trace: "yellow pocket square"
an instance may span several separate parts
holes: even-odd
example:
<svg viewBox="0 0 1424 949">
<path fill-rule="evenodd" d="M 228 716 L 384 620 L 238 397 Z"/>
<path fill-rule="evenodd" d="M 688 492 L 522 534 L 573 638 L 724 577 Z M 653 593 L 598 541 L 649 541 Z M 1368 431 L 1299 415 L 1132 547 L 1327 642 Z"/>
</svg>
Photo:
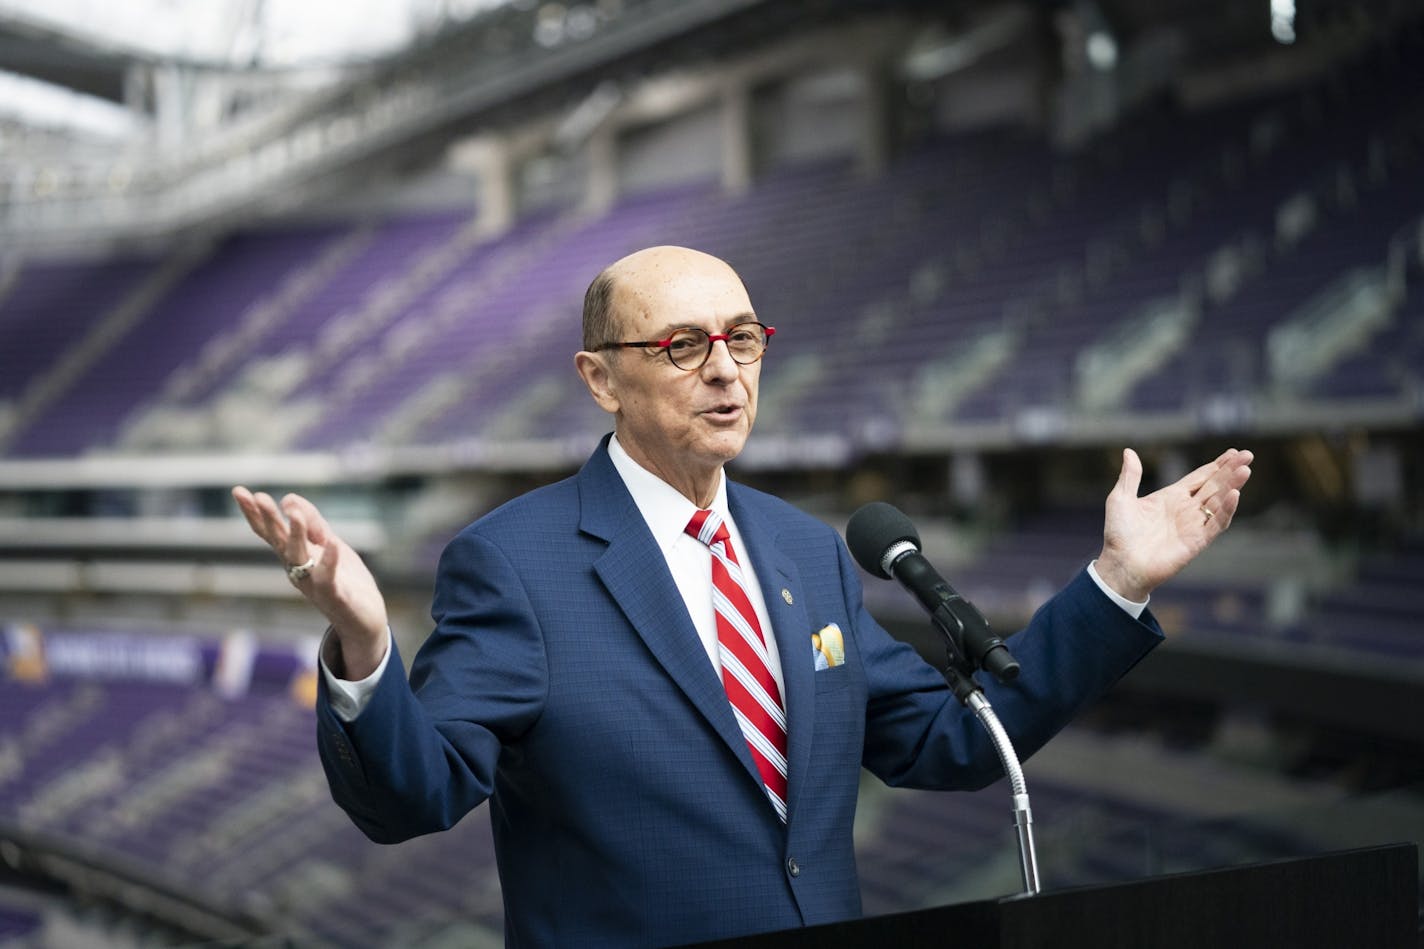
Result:
<svg viewBox="0 0 1424 949">
<path fill-rule="evenodd" d="M 842 632 L 836 624 L 832 623 L 823 627 L 811 636 L 815 669 L 818 671 L 842 665 L 845 661 L 844 645 Z"/>
</svg>

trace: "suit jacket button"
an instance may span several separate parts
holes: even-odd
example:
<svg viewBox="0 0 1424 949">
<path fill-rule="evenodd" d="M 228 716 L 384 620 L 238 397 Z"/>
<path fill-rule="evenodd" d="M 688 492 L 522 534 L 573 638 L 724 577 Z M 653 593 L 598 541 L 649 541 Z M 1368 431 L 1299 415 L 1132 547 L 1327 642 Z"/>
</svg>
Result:
<svg viewBox="0 0 1424 949">
<path fill-rule="evenodd" d="M 793 878 L 799 876 L 801 870 L 797 861 L 793 856 L 787 860 L 786 865 L 787 871 Z"/>
</svg>

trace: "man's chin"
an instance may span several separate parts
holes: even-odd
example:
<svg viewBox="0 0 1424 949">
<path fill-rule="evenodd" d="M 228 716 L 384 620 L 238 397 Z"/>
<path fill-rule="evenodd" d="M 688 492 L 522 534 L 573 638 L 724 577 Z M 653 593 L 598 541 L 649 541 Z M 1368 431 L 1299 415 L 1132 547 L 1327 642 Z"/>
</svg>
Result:
<svg viewBox="0 0 1424 949">
<path fill-rule="evenodd" d="M 705 445 L 709 455 L 715 456 L 724 464 L 732 461 L 742 452 L 750 431 L 742 427 L 734 430 L 729 429 L 716 432 L 706 440 Z"/>
</svg>

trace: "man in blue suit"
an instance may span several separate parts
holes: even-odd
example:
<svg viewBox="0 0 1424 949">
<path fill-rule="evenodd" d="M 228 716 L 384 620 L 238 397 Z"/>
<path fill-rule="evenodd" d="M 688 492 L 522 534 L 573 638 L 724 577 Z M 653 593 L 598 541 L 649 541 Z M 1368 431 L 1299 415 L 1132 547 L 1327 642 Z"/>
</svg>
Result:
<svg viewBox="0 0 1424 949">
<path fill-rule="evenodd" d="M 441 557 L 433 610 L 436 626 L 405 679 L 377 585 L 362 563 L 306 499 L 233 491 L 251 526 L 287 563 L 290 578 L 331 623 L 322 650 L 318 743 L 334 797 L 371 839 L 388 843 L 449 827 L 488 799 L 505 902 L 506 940 L 510 946 L 659 946 L 841 920 L 861 912 L 851 832 L 862 765 L 890 784 L 944 789 L 980 787 L 999 777 L 999 760 L 977 722 L 951 695 L 938 672 L 889 635 L 864 611 L 858 577 L 836 532 L 778 499 L 726 481 L 722 467 L 739 454 L 755 420 L 761 359 L 773 330 L 760 325 L 740 279 L 724 261 L 684 248 L 658 247 L 636 253 L 610 266 L 589 288 L 576 370 L 616 428 L 575 477 L 515 499 L 462 530 Z M 1021 754 L 1030 754 L 1157 644 L 1161 633 L 1144 604 L 1151 590 L 1183 567 L 1229 524 L 1249 474 L 1250 452 L 1230 451 L 1173 485 L 1138 499 L 1141 464 L 1130 449 L 1106 507 L 1104 546 L 1096 562 L 1047 603 L 1010 644 L 1024 671 L 1013 684 L 984 687 Z M 724 522 L 744 598 L 736 621 L 765 645 L 766 703 L 782 718 L 775 751 L 748 731 L 730 681 L 743 671 L 719 639 L 728 594 L 710 566 L 718 555 L 684 528 L 702 510 Z"/>
</svg>

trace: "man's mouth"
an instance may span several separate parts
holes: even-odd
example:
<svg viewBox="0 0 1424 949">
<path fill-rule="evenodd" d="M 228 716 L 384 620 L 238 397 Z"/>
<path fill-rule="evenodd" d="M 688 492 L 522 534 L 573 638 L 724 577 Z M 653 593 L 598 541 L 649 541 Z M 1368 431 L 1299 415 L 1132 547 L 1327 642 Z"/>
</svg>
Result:
<svg viewBox="0 0 1424 949">
<path fill-rule="evenodd" d="M 714 418 L 727 419 L 735 418 L 741 411 L 741 406 L 733 404 L 723 404 L 705 410 L 704 414 L 711 416 Z"/>
</svg>

